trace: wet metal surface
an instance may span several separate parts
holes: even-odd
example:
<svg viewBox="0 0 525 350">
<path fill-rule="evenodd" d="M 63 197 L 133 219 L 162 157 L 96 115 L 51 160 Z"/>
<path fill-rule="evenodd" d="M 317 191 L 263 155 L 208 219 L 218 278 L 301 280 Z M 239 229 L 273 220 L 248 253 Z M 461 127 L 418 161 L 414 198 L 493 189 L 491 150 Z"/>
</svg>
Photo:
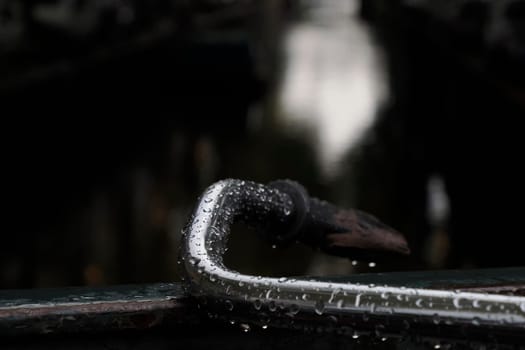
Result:
<svg viewBox="0 0 525 350">
<path fill-rule="evenodd" d="M 0 294 L 0 335 L 13 335 L 74 332 L 83 332 L 135 329 L 148 329 L 161 324 L 180 323 L 190 323 L 195 320 L 194 312 L 188 312 L 192 304 L 183 294 L 182 285 L 173 283 L 142 286 L 119 286 L 104 288 L 75 288 L 3 291 Z"/>
<path fill-rule="evenodd" d="M 428 288 L 412 288 L 384 285 L 379 277 L 377 284 L 364 285 L 356 283 L 327 282 L 313 279 L 273 278 L 240 274 L 225 267 L 222 261 L 231 224 L 258 206 L 259 220 L 268 221 L 273 213 L 278 213 L 283 219 L 293 211 L 289 204 L 280 204 L 272 199 L 276 196 L 275 190 L 237 180 L 225 180 L 209 187 L 200 200 L 185 232 L 184 265 L 192 285 L 192 295 L 203 298 L 211 298 L 212 303 L 205 303 L 229 312 L 230 318 L 237 312 L 246 319 L 247 309 L 253 312 L 251 322 L 272 327 L 296 327 L 303 322 L 329 322 L 328 316 L 334 316 L 336 324 L 347 328 L 349 324 L 359 326 L 355 319 L 363 319 L 363 315 L 367 315 L 365 328 L 369 329 L 371 324 L 392 327 L 395 332 L 400 332 L 399 324 L 404 324 L 409 328 L 428 331 L 437 330 L 433 325 L 442 323 L 452 330 L 482 335 L 488 330 L 492 336 L 514 334 L 524 334 L 525 324 L 525 298 L 517 296 L 498 295 Z"/>
</svg>

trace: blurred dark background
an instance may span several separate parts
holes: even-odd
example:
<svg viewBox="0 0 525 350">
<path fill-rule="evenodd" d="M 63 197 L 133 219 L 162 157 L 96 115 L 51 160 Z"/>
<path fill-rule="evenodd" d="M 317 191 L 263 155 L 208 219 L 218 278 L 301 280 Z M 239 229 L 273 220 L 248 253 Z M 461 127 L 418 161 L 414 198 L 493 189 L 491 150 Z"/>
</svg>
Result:
<svg viewBox="0 0 525 350">
<path fill-rule="evenodd" d="M 177 260 L 180 232 L 199 194 L 215 180 L 232 177 L 264 182 L 287 177 L 303 183 L 314 196 L 369 211 L 408 236 L 413 256 L 375 264 L 327 257 L 305 248 L 271 249 L 241 229 L 236 230 L 227 259 L 230 266 L 249 273 L 338 274 L 359 272 L 524 265 L 525 259 L 522 228 L 524 177 L 521 168 L 525 140 L 521 119 L 525 114 L 525 1 L 517 0 L 301 0 L 0 0 L 0 114 L 2 122 L 2 209 L 0 257 L 0 288 L 90 285 L 178 280 Z"/>
</svg>

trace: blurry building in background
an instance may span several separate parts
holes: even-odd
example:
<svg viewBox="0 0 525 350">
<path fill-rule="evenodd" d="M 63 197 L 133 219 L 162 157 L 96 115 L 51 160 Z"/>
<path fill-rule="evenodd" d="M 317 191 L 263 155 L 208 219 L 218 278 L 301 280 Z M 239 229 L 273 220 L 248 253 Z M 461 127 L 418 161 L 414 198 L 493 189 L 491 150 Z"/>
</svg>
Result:
<svg viewBox="0 0 525 350">
<path fill-rule="evenodd" d="M 513 202 L 524 192 L 519 165 L 523 138 L 517 124 L 525 109 L 524 1 L 410 0 L 317 1 L 271 0 L 267 1 L 101 0 L 0 0 L 0 106 L 3 123 L 5 221 L 0 226 L 3 241 L 0 254 L 0 288 L 163 281 L 178 279 L 177 259 L 180 231 L 200 191 L 219 178 L 234 177 L 264 182 L 287 177 L 303 183 L 314 196 L 370 211 L 408 236 L 414 254 L 410 259 L 379 264 L 372 271 L 472 266 L 505 266 L 524 263 L 519 243 L 521 207 Z M 262 242 L 241 231 L 233 236 L 227 262 L 240 271 L 265 274 L 294 273 L 350 273 L 356 269 L 349 260 L 329 258 L 296 246 L 290 252 L 263 247 Z"/>
</svg>

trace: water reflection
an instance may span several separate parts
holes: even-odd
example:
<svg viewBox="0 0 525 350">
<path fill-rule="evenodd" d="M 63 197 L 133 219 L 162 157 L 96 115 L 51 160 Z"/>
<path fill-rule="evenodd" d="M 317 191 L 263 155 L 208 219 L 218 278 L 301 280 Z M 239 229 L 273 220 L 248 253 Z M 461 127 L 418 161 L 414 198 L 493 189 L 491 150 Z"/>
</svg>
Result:
<svg viewBox="0 0 525 350">
<path fill-rule="evenodd" d="M 280 109 L 289 130 L 311 128 L 317 143 L 317 148 L 325 175 L 333 177 L 340 169 L 342 155 L 363 138 L 363 134 L 373 122 L 379 107 L 384 103 L 386 96 L 386 79 L 381 51 L 372 38 L 369 27 L 356 17 L 356 1 L 332 1 L 316 2 L 312 1 L 301 21 L 292 25 L 285 37 L 285 69 L 280 90 Z"/>
</svg>

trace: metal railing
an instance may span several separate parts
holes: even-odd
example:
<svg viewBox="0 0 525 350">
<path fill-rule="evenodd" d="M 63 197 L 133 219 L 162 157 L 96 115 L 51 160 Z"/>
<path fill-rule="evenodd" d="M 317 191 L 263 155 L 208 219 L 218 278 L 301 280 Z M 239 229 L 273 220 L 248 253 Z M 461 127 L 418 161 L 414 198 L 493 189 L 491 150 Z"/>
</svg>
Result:
<svg viewBox="0 0 525 350">
<path fill-rule="evenodd" d="M 264 230 L 280 227 L 275 233 L 277 237 L 284 235 L 282 228 L 293 228 L 294 215 L 302 205 L 295 191 L 237 180 L 225 180 L 210 186 L 201 199 L 185 232 L 184 263 L 192 287 L 191 294 L 203 299 L 208 308 L 217 308 L 217 315 L 265 327 L 316 328 L 354 334 L 362 330 L 398 334 L 412 329 L 416 332 L 450 334 L 459 337 L 469 334 L 483 337 L 514 336 L 521 337 L 525 336 L 525 297 L 449 290 L 382 285 L 380 274 L 374 284 L 365 285 L 316 279 L 278 278 L 244 275 L 225 267 L 222 260 L 231 224 L 240 220 Z"/>
</svg>

